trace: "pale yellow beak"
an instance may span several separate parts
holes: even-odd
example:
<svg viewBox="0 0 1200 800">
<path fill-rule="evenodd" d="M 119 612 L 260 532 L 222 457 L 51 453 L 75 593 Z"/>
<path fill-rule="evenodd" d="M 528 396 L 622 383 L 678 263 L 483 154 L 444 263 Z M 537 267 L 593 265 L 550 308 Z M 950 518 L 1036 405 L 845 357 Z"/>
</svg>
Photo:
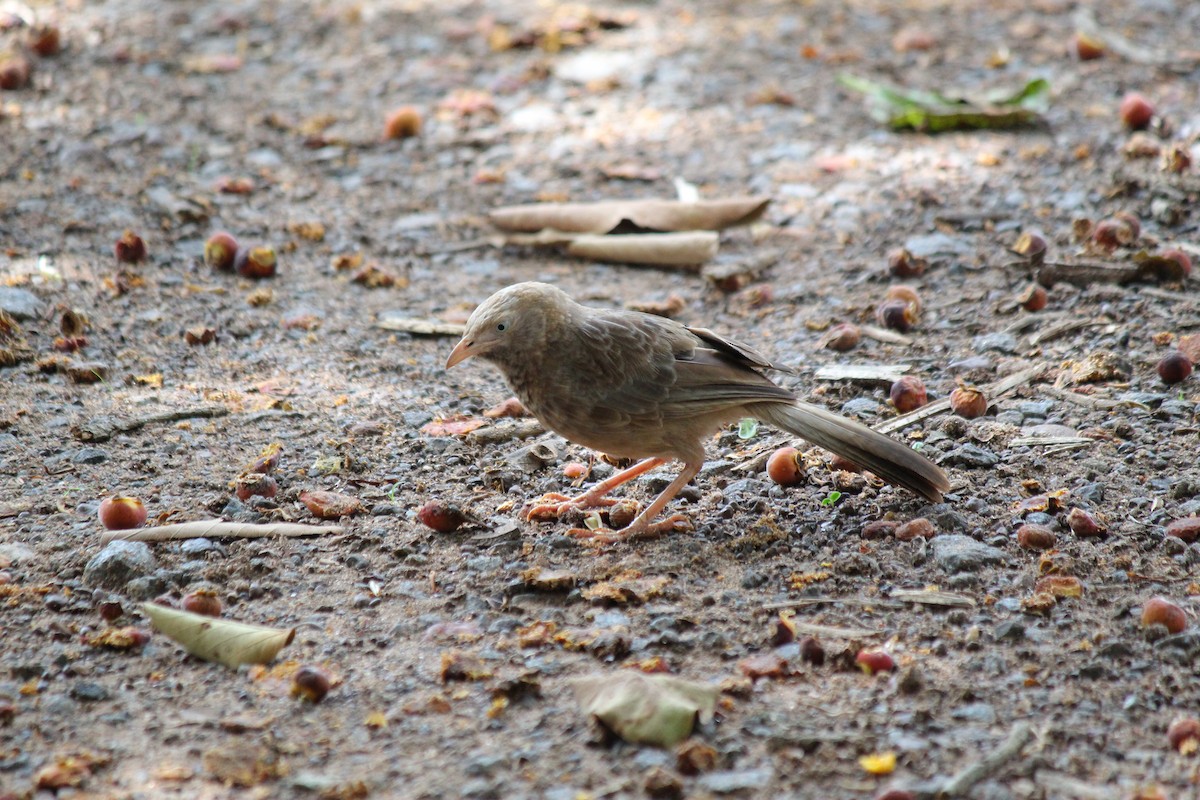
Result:
<svg viewBox="0 0 1200 800">
<path fill-rule="evenodd" d="M 448 357 L 446 364 L 447 369 L 452 367 L 475 354 L 472 350 L 473 341 L 464 338 L 457 344 Z"/>
</svg>

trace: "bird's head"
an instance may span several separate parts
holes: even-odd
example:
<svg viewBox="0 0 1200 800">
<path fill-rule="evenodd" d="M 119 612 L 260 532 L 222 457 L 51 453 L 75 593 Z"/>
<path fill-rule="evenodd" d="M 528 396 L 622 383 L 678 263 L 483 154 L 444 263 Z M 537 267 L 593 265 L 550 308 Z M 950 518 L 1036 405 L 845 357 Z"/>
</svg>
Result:
<svg viewBox="0 0 1200 800">
<path fill-rule="evenodd" d="M 573 303 L 567 295 L 557 288 L 544 283 L 526 282 L 507 287 L 495 293 L 476 308 L 468 320 L 464 334 L 447 359 L 446 368 L 451 367 L 471 357 L 481 357 L 495 361 L 503 361 L 506 354 L 515 349 L 535 352 L 544 337 L 548 319 L 565 312 Z"/>
</svg>

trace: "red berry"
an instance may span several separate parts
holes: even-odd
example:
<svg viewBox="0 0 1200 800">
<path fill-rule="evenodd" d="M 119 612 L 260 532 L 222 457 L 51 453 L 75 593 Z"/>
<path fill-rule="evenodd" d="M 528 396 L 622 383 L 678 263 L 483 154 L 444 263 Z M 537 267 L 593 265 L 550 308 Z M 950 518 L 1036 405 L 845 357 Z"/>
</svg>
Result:
<svg viewBox="0 0 1200 800">
<path fill-rule="evenodd" d="M 138 498 L 115 496 L 101 502 L 98 513 L 101 524 L 108 530 L 120 530 L 136 528 L 144 524 L 147 518 L 147 514 L 144 504 Z"/>
<path fill-rule="evenodd" d="M 1132 92 L 1125 95 L 1120 104 L 1119 113 L 1122 121 L 1130 129 L 1138 130 L 1146 128 L 1150 123 L 1155 113 L 1155 109 L 1145 97 L 1139 93 Z"/>
<path fill-rule="evenodd" d="M 923 406 L 928 402 L 926 390 L 921 380 L 913 376 L 905 376 L 894 382 L 890 390 L 890 400 L 898 412 L 907 413 Z"/>
<path fill-rule="evenodd" d="M 318 666 L 306 665 L 300 667 L 293 676 L 292 696 L 296 696 L 313 703 L 319 703 L 328 693 L 332 685 L 332 679 L 328 672 Z"/>
<path fill-rule="evenodd" d="M 229 232 L 219 231 L 209 237 L 205 244 L 204 253 L 205 264 L 214 270 L 223 271 L 233 271 L 234 260 L 239 248 L 237 241 Z"/>
<path fill-rule="evenodd" d="M 857 655 L 855 661 L 863 672 L 869 675 L 892 671 L 895 667 L 894 659 L 886 652 L 879 650 L 862 650 Z"/>
<path fill-rule="evenodd" d="M 403 106 L 390 113 L 385 121 L 384 139 L 401 139 L 413 137 L 419 135 L 422 125 L 422 118 L 419 111 L 411 106 Z"/>
<path fill-rule="evenodd" d="M 985 415 L 988 407 L 987 399 L 979 389 L 972 387 L 959 387 L 952 391 L 949 399 L 952 412 L 965 419 L 972 419 Z"/>
<path fill-rule="evenodd" d="M 147 251 L 144 241 L 133 231 L 127 229 L 114 246 L 114 252 L 118 261 L 124 263 L 138 263 L 146 259 Z"/>
<path fill-rule="evenodd" d="M 801 483 L 806 476 L 800 461 L 801 453 L 795 447 L 784 447 L 775 451 L 770 457 L 767 463 L 766 469 L 769 479 L 782 486 L 792 486 Z"/>
<path fill-rule="evenodd" d="M 1152 597 L 1144 603 L 1141 618 L 1142 628 L 1157 624 L 1163 625 L 1172 634 L 1177 634 L 1183 631 L 1187 626 L 1187 618 L 1185 613 L 1180 607 L 1161 597 Z"/>
<path fill-rule="evenodd" d="M 184 610 L 199 615 L 214 617 L 220 617 L 222 610 L 222 604 L 214 589 L 198 589 L 183 596 L 179 606 Z"/>
<path fill-rule="evenodd" d="M 1181 382 L 1189 377 L 1192 371 L 1192 362 L 1182 353 L 1177 350 L 1173 350 L 1161 359 L 1157 366 L 1157 371 L 1162 381 L 1170 386 Z"/>
<path fill-rule="evenodd" d="M 457 506 L 436 500 L 432 500 L 426 503 L 418 509 L 417 516 L 418 520 L 432 529 L 440 533 L 449 533 L 455 531 L 467 521 L 466 517 Z"/>
</svg>

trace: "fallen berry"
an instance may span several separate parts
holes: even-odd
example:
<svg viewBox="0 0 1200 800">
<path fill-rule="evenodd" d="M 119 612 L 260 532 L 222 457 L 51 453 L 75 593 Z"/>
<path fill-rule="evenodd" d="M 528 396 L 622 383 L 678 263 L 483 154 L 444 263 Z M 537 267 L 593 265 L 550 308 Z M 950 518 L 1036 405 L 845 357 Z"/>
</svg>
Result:
<svg viewBox="0 0 1200 800">
<path fill-rule="evenodd" d="M 1024 524 L 1018 528 L 1016 535 L 1017 543 L 1023 548 L 1035 550 L 1048 550 L 1054 547 L 1056 542 L 1056 536 L 1050 529 L 1044 526 L 1035 524 Z"/>
<path fill-rule="evenodd" d="M 1155 110 L 1148 100 L 1142 95 L 1134 91 L 1125 95 L 1119 106 L 1119 115 L 1126 127 L 1135 130 L 1145 129 L 1154 117 Z"/>
<path fill-rule="evenodd" d="M 1025 310 L 1032 312 L 1040 311 L 1045 308 L 1048 302 L 1048 294 L 1044 287 L 1038 284 L 1034 283 L 1028 286 L 1022 294 L 1018 296 L 1017 301 Z"/>
<path fill-rule="evenodd" d="M 332 685 L 332 680 L 328 672 L 317 666 L 306 665 L 298 668 L 293 677 L 292 696 L 299 697 L 314 704 L 321 702 L 328 693 Z"/>
<path fill-rule="evenodd" d="M 1157 371 L 1160 378 L 1165 384 L 1172 385 L 1179 383 L 1188 378 L 1192 372 L 1192 362 L 1182 353 L 1177 350 L 1173 350 L 1161 359 L 1157 366 Z"/>
<path fill-rule="evenodd" d="M 1191 754 L 1200 750 L 1200 720 L 1189 717 L 1182 717 L 1171 723 L 1167 732 L 1168 741 L 1172 749 L 1183 754 Z"/>
<path fill-rule="evenodd" d="M 1192 264 L 1190 256 L 1181 250 L 1177 249 L 1168 249 L 1160 253 L 1161 257 L 1172 260 L 1177 262 L 1184 277 L 1189 276 L 1192 270 Z"/>
<path fill-rule="evenodd" d="M 821 347 L 839 352 L 846 352 L 856 347 L 862 337 L 859 327 L 851 323 L 842 323 L 832 327 L 820 340 Z"/>
<path fill-rule="evenodd" d="M 235 494 L 239 500 L 246 502 L 250 497 L 257 496 L 272 498 L 277 494 L 278 488 L 277 481 L 268 474 L 252 471 L 238 477 L 235 482 Z"/>
<path fill-rule="evenodd" d="M 892 384 L 889 394 L 889 400 L 899 413 L 907 413 L 923 406 L 928 402 L 926 390 L 921 380 L 913 376 L 904 376 Z"/>
<path fill-rule="evenodd" d="M 927 265 L 926 260 L 914 256 L 906 249 L 902 248 L 891 253 L 888 259 L 889 272 L 894 276 L 904 278 L 920 276 L 925 272 Z"/>
<path fill-rule="evenodd" d="M 911 541 L 918 538 L 931 539 L 937 534 L 936 527 L 928 518 L 919 517 L 899 525 L 895 530 L 895 538 L 900 541 Z"/>
<path fill-rule="evenodd" d="M 127 229 L 119 240 L 114 244 L 114 253 L 117 260 L 123 263 L 138 263 L 144 260 L 147 255 L 146 245 L 142 238 L 132 231 Z"/>
<path fill-rule="evenodd" d="M 215 270 L 222 271 L 233 271 L 235 259 L 239 249 L 238 241 L 229 233 L 224 231 L 218 231 L 209 237 L 205 244 L 204 253 L 204 260 L 206 265 Z"/>
<path fill-rule="evenodd" d="M 1077 32 L 1072 41 L 1072 48 L 1077 58 L 1081 61 L 1085 61 L 1094 60 L 1103 57 L 1105 50 L 1103 43 L 1085 33 Z"/>
<path fill-rule="evenodd" d="M 766 470 L 769 478 L 777 484 L 783 486 L 793 486 L 803 482 L 805 475 L 803 468 L 800 462 L 801 454 L 795 447 L 784 447 L 776 450 L 768 459 Z"/>
<path fill-rule="evenodd" d="M 959 387 L 952 391 L 949 399 L 951 410 L 957 415 L 966 419 L 974 419 L 982 416 L 987 413 L 988 403 L 986 397 L 979 389 L 972 387 Z"/>
<path fill-rule="evenodd" d="M 195 614 L 212 617 L 220 617 L 222 610 L 222 604 L 214 589 L 197 589 L 183 596 L 180 602 L 181 609 Z"/>
<path fill-rule="evenodd" d="M 1153 625 L 1162 625 L 1172 634 L 1180 633 L 1187 628 L 1187 617 L 1182 608 L 1161 597 L 1152 597 L 1144 603 L 1141 616 L 1141 624 L 1143 628 Z"/>
<path fill-rule="evenodd" d="M 1079 537 L 1090 538 L 1103 536 L 1107 531 L 1093 515 L 1081 508 L 1076 507 L 1071 509 L 1066 518 L 1066 522 L 1072 533 Z"/>
<path fill-rule="evenodd" d="M 416 515 L 418 520 L 428 527 L 440 533 L 450 533 L 456 530 L 466 522 L 467 518 L 457 506 L 433 499 L 419 508 Z"/>
<path fill-rule="evenodd" d="M 141 500 L 131 497 L 115 496 L 106 499 L 100 503 L 98 515 L 101 523 L 107 530 L 122 530 L 136 528 L 144 524 L 147 518 L 147 511 Z"/>
<path fill-rule="evenodd" d="M 855 661 L 865 674 L 872 675 L 882 672 L 889 672 L 895 669 L 894 659 L 886 652 L 879 650 L 862 650 L 857 654 Z"/>
<path fill-rule="evenodd" d="M 1200 539 L 1200 517 L 1193 516 L 1175 520 L 1166 526 L 1166 535 L 1180 539 L 1185 542 L 1190 543 Z"/>
<path fill-rule="evenodd" d="M 411 106 L 403 106 L 390 113 L 385 121 L 384 138 L 389 140 L 409 138 L 419 135 L 422 125 L 422 118 L 418 110 Z"/>
<path fill-rule="evenodd" d="M 235 255 L 235 268 L 239 275 L 247 278 L 260 279 L 272 277 L 276 274 L 277 264 L 277 258 L 274 249 L 268 246 L 261 246 L 248 249 L 240 248 Z"/>
</svg>

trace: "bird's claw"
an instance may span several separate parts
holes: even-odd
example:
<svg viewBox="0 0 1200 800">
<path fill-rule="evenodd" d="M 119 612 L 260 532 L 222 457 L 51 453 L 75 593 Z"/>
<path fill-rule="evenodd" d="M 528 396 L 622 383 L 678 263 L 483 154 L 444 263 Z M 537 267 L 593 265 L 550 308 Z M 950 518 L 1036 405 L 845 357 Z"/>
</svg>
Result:
<svg viewBox="0 0 1200 800">
<path fill-rule="evenodd" d="M 682 514 L 676 514 L 656 522 L 630 526 L 620 530 L 614 530 L 606 528 L 574 528 L 567 531 L 567 535 L 584 542 L 602 544 L 612 544 L 627 541 L 655 539 L 669 533 L 692 530 L 693 526 L 689 518 Z"/>
<path fill-rule="evenodd" d="M 556 520 L 572 510 L 583 510 L 602 507 L 608 507 L 614 505 L 617 501 L 610 498 L 589 498 L 586 494 L 573 498 L 556 492 L 552 492 L 544 495 L 536 500 L 528 502 L 518 515 L 525 521 L 539 521 Z"/>
</svg>

